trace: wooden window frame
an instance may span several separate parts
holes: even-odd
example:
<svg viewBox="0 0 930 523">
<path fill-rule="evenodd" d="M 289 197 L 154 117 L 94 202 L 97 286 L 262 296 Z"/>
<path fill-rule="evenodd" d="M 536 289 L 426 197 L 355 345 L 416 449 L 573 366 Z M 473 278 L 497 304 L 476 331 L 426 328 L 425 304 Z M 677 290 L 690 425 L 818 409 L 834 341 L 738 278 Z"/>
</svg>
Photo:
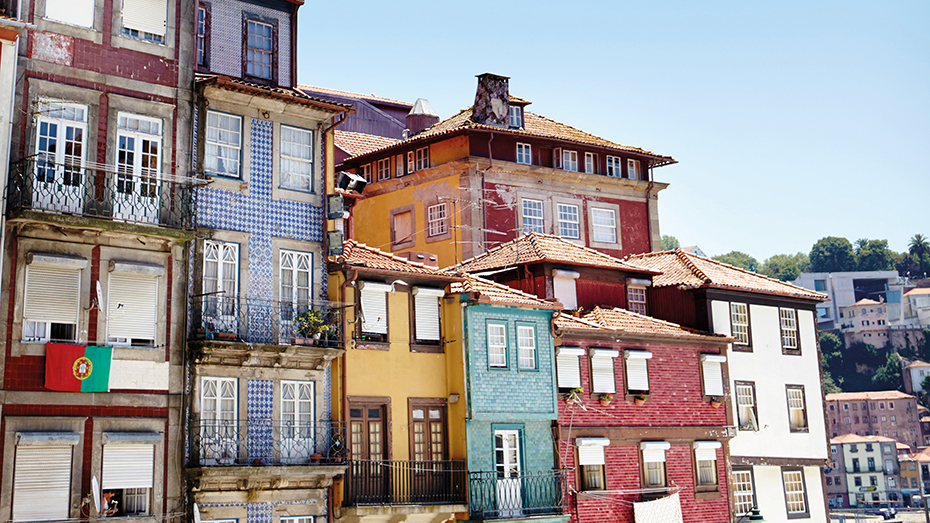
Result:
<svg viewBox="0 0 930 523">
<path fill-rule="evenodd" d="M 593 445 L 601 447 L 601 451 L 604 458 L 604 464 L 596 465 L 585 465 L 580 463 L 580 450 L 581 445 L 578 444 L 578 437 L 574 440 L 569 440 L 570 442 L 574 441 L 574 458 L 576 478 L 576 487 L 581 492 L 597 492 L 607 490 L 606 461 L 606 450 L 609 444 L 605 444 Z M 585 467 L 598 467 L 598 471 L 601 486 L 598 488 L 592 488 L 587 484 L 586 477 Z"/>
<path fill-rule="evenodd" d="M 449 459 L 448 420 L 448 407 L 446 398 L 428 398 L 410 397 L 408 400 L 408 423 L 411 428 L 408 432 L 409 457 L 412 462 L 415 455 L 413 435 L 415 434 L 412 428 L 414 421 L 413 414 L 413 410 L 417 408 L 423 408 L 428 411 L 431 408 L 439 407 L 442 412 L 442 428 L 443 446 L 442 457 L 435 461 L 443 461 Z M 428 430 L 425 435 L 429 436 L 431 434 Z M 426 420 L 428 425 L 429 418 L 427 414 Z M 426 445 L 431 444 L 427 440 Z"/>
<path fill-rule="evenodd" d="M 796 384 L 786 384 L 786 404 L 788 411 L 789 431 L 793 433 L 805 433 L 809 432 L 809 425 L 808 410 L 806 404 L 806 394 L 804 385 Z M 788 392 L 791 390 L 800 390 L 801 394 L 802 408 L 804 423 L 804 427 L 791 427 L 791 415 L 790 396 Z"/>
<path fill-rule="evenodd" d="M 375 181 L 378 182 L 390 179 L 392 170 L 391 167 L 391 157 L 380 159 L 376 161 L 376 177 Z M 384 173 L 384 176 L 381 175 Z"/>
<path fill-rule="evenodd" d="M 392 406 L 390 397 L 359 396 L 347 396 L 347 402 L 345 414 L 348 421 L 346 444 L 346 453 L 349 459 L 360 459 L 352 455 L 351 428 L 352 419 L 350 415 L 350 410 L 354 407 L 366 409 L 375 407 L 383 408 L 384 416 L 384 423 L 382 436 L 384 447 L 382 453 L 385 459 L 389 461 L 393 459 L 392 417 Z M 367 432 L 365 444 L 370 444 L 367 440 Z"/>
<path fill-rule="evenodd" d="M 449 214 L 447 202 L 438 202 L 426 205 L 427 229 L 427 237 L 435 240 L 438 237 L 449 235 Z M 437 219 L 434 219 L 432 210 L 441 208 L 442 216 Z M 437 224 L 437 230 L 434 234 L 433 228 L 433 224 Z"/>
<path fill-rule="evenodd" d="M 367 183 L 374 183 L 373 167 L 373 163 L 366 163 L 358 166 L 358 174 L 364 178 Z"/>
<path fill-rule="evenodd" d="M 797 310 L 790 308 L 785 308 L 779 307 L 779 329 L 780 341 L 783 355 L 794 355 L 798 356 L 802 355 L 802 351 Z M 784 341 L 786 331 L 782 324 L 782 315 L 783 311 L 789 311 L 793 314 L 794 324 L 794 336 L 796 344 L 795 348 L 786 347 Z"/>
<path fill-rule="evenodd" d="M 781 469 L 783 492 L 784 496 L 787 519 L 808 519 L 811 517 L 810 512 L 810 505 L 807 492 L 806 483 L 803 467 L 782 466 Z M 786 488 L 785 477 L 785 472 L 800 472 L 802 491 L 805 512 L 799 513 L 792 513 L 788 511 L 788 492 Z"/>
<path fill-rule="evenodd" d="M 522 234 L 526 234 L 529 232 L 538 232 L 544 234 L 546 233 L 545 206 L 544 201 L 541 199 L 521 197 L 520 200 L 520 227 Z M 533 206 L 538 203 L 539 211 L 542 215 L 538 217 L 534 216 L 530 218 L 533 220 L 539 220 L 542 222 L 541 227 L 542 231 L 536 231 L 534 226 L 534 231 L 527 231 L 525 221 L 526 223 L 526 210 L 525 203 L 527 202 L 533 202 Z"/>
<path fill-rule="evenodd" d="M 699 485 L 699 469 L 697 457 L 697 449 L 691 448 L 691 455 L 693 478 L 693 483 L 695 491 L 695 500 L 714 499 L 721 497 L 720 486 L 720 478 L 718 460 L 715 448 L 714 470 L 715 483 L 712 485 Z"/>
<path fill-rule="evenodd" d="M 416 172 L 416 162 L 415 155 L 414 151 L 408 151 L 406 154 L 406 167 L 405 176 Z"/>
<path fill-rule="evenodd" d="M 631 180 L 644 180 L 642 169 L 642 164 L 640 160 L 636 160 L 629 157 L 626 162 L 627 178 Z M 635 167 L 635 172 L 636 176 L 634 177 L 632 173 L 630 167 Z"/>
<path fill-rule="evenodd" d="M 410 352 L 425 353 L 444 353 L 444 344 L 442 338 L 442 302 L 443 298 L 439 298 L 440 306 L 439 314 L 440 332 L 441 340 L 431 341 L 433 340 L 418 341 L 416 337 L 416 299 L 412 287 L 408 293 L 409 312 L 408 310 L 410 342 Z"/>
<path fill-rule="evenodd" d="M 585 157 L 584 164 L 584 172 L 588 174 L 598 174 L 598 156 L 596 153 L 588 152 L 583 153 Z M 590 171 L 589 168 L 589 158 L 590 160 Z"/>
<path fill-rule="evenodd" d="M 579 172 L 578 165 L 578 150 L 572 150 L 562 149 L 562 169 L 571 172 Z M 566 161 L 566 155 L 568 160 L 573 163 L 570 166 Z M 572 167 L 573 165 L 574 169 L 570 169 L 567 167 Z M 574 157 L 572 160 L 572 155 Z"/>
<path fill-rule="evenodd" d="M 753 398 L 753 403 L 752 410 L 756 420 L 757 428 L 759 423 L 758 410 L 758 404 L 755 383 L 754 381 L 740 381 L 734 381 L 733 397 L 736 408 L 736 420 L 737 430 L 753 431 L 752 427 L 745 428 L 740 424 L 739 417 L 740 404 L 738 398 L 738 387 L 743 386 L 751 387 Z"/>
<path fill-rule="evenodd" d="M 519 372 L 540 372 L 539 343 L 537 332 L 537 327 L 535 324 L 523 322 L 516 322 L 514 330 L 517 352 L 517 356 L 516 367 Z M 523 367 L 521 363 L 520 350 L 521 350 L 520 341 L 520 328 L 525 329 L 529 329 L 532 331 L 533 347 L 533 367 Z"/>
<path fill-rule="evenodd" d="M 202 1 L 198 3 L 197 12 L 198 19 L 195 19 L 195 40 L 201 40 L 203 44 L 203 57 L 201 62 L 199 52 L 195 41 L 195 56 L 195 69 L 200 72 L 208 72 L 210 69 L 210 57 L 212 17 L 212 3 Z M 203 35 L 197 34 L 199 23 L 199 10 L 204 9 L 204 30 Z"/>
<path fill-rule="evenodd" d="M 745 305 L 746 309 L 746 317 L 747 321 L 746 325 L 747 329 L 747 343 L 745 344 L 735 342 L 731 344 L 732 350 L 736 352 L 753 352 L 752 341 L 752 334 L 750 304 L 742 302 L 729 302 L 729 312 L 730 332 L 733 337 L 733 325 L 733 305 Z"/>
<path fill-rule="evenodd" d="M 557 236 L 565 240 L 581 240 L 583 228 L 582 223 L 582 213 L 581 206 L 573 203 L 556 202 L 555 207 L 555 216 L 556 220 Z M 573 222 L 566 220 L 563 222 L 567 225 L 574 223 L 576 236 L 572 237 L 571 236 L 563 235 L 562 226 L 562 207 L 573 207 L 575 212 L 575 221 Z"/>
<path fill-rule="evenodd" d="M 757 508 L 758 506 L 757 491 L 754 479 L 754 472 L 752 466 L 733 466 L 731 470 L 733 473 L 738 472 L 749 472 L 749 477 L 752 495 L 752 508 Z M 731 485 L 735 484 L 731 479 L 727 486 L 728 490 L 732 490 Z M 735 490 L 733 490 L 734 494 L 734 513 L 736 509 Z M 745 516 L 745 514 L 736 513 L 733 515 L 737 517 L 741 516 Z"/>
<path fill-rule="evenodd" d="M 242 78 L 252 82 L 270 86 L 277 86 L 279 82 L 279 73 L 278 69 L 279 55 L 279 20 L 253 13 L 242 11 L 242 34 L 241 75 Z M 248 74 L 248 52 L 249 48 L 248 43 L 248 24 L 250 21 L 256 23 L 272 26 L 271 73 L 271 77 L 267 78 Z"/>
<path fill-rule="evenodd" d="M 415 160 L 415 171 L 425 170 L 431 168 L 430 155 L 429 145 L 425 147 L 418 148 L 414 150 Z"/>
<path fill-rule="evenodd" d="M 508 127 L 512 129 L 522 129 L 524 126 L 524 122 L 523 107 L 516 105 L 510 105 L 508 113 Z"/>
<path fill-rule="evenodd" d="M 390 234 L 391 240 L 391 249 L 396 250 L 414 247 L 417 242 L 416 217 L 416 211 L 414 203 L 400 207 L 391 210 Z M 409 212 L 411 217 L 411 227 L 412 233 L 408 236 L 404 238 L 397 238 L 395 223 L 396 216 Z"/>
<path fill-rule="evenodd" d="M 623 164 L 622 160 L 619 156 L 607 155 L 607 169 L 605 173 L 607 177 L 623 178 L 622 169 Z"/>
<path fill-rule="evenodd" d="M 389 350 L 391 329 L 390 328 L 390 301 L 386 292 L 385 295 L 385 304 L 387 332 L 382 335 L 375 333 L 363 333 L 363 323 L 358 316 L 358 307 L 356 310 L 355 334 L 358 341 L 356 347 L 362 349 Z M 362 291 L 357 284 L 355 288 L 356 304 L 361 307 Z M 384 339 L 378 340 L 364 340 L 363 336 L 380 336 Z M 382 282 L 372 282 L 376 284 Z M 361 313 L 364 314 L 363 308 Z"/>
<path fill-rule="evenodd" d="M 645 286 L 633 285 L 626 285 L 626 303 L 628 311 L 643 315 L 648 315 L 648 301 L 647 290 Z M 634 290 L 637 291 L 642 291 L 642 301 L 637 301 L 634 303 L 642 303 L 643 311 L 637 311 L 633 310 L 631 304 L 635 302 L 631 298 Z"/>
</svg>

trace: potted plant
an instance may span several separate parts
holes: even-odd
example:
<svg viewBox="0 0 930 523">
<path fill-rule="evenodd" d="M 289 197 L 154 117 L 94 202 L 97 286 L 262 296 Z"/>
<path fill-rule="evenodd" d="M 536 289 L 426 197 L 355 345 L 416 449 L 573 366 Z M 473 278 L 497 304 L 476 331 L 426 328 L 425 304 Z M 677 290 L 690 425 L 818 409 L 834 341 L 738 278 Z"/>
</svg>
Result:
<svg viewBox="0 0 930 523">
<path fill-rule="evenodd" d="M 221 339 L 226 339 L 230 340 L 235 339 L 236 335 L 231 328 L 227 327 L 222 327 L 220 331 L 215 333 L 215 337 Z"/>
<path fill-rule="evenodd" d="M 572 388 L 567 394 L 565 399 L 566 403 L 570 405 L 576 403 L 580 404 L 582 401 L 583 388 Z"/>
<path fill-rule="evenodd" d="M 579 306 L 574 309 L 570 310 L 573 317 L 581 317 L 581 316 L 583 312 L 583 307 Z"/>
<path fill-rule="evenodd" d="M 312 345 L 314 340 L 319 340 L 323 334 L 330 332 L 331 326 L 325 323 L 323 315 L 319 310 L 308 309 L 294 318 L 293 323 L 298 336 L 292 339 L 293 344 L 306 345 Z"/>
<path fill-rule="evenodd" d="M 643 405 L 646 401 L 648 399 L 646 395 L 642 394 L 637 394 L 639 395 L 634 396 L 634 405 L 638 406 Z"/>
<path fill-rule="evenodd" d="M 716 408 L 720 408 L 723 404 L 723 402 L 717 397 L 712 397 L 710 401 L 710 403 L 711 407 Z"/>
<path fill-rule="evenodd" d="M 613 398 L 611 394 L 609 393 L 603 393 L 605 394 L 600 394 L 599 399 L 599 401 L 602 406 L 606 406 L 609 405 Z"/>
</svg>

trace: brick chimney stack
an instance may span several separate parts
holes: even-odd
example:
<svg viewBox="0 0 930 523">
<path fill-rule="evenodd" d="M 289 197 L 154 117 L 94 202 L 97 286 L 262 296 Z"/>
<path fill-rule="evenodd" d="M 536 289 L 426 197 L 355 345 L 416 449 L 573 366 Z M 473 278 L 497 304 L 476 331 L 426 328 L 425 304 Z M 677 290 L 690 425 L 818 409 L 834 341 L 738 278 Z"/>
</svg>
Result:
<svg viewBox="0 0 930 523">
<path fill-rule="evenodd" d="M 478 75 L 478 83 L 472 119 L 478 123 L 505 128 L 509 127 L 509 77 L 500 76 L 489 73 Z"/>
</svg>

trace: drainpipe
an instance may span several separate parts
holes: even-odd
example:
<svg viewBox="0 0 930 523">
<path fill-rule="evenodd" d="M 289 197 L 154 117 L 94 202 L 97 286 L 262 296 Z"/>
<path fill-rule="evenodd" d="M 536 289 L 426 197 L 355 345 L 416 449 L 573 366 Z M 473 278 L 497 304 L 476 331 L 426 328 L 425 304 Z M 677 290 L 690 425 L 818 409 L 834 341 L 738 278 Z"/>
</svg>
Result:
<svg viewBox="0 0 930 523">
<path fill-rule="evenodd" d="M 298 84 L 297 77 L 297 51 L 296 53 L 297 45 L 297 11 L 300 5 L 295 5 L 292 12 L 290 24 L 291 32 L 291 47 L 290 51 L 291 57 L 291 69 L 290 73 L 291 79 L 291 86 L 296 88 Z"/>
<path fill-rule="evenodd" d="M 345 351 L 341 358 L 342 401 L 343 421 L 348 429 L 348 423 L 347 388 L 346 384 L 347 374 L 346 367 L 347 359 Z M 350 276 L 341 286 L 341 292 L 340 301 L 346 303 L 346 289 L 349 285 L 353 285 L 358 277 L 358 271 L 352 270 L 349 272 Z M 357 309 L 354 308 L 355 312 L 353 316 L 353 324 L 358 321 L 357 313 Z M 348 331 L 348 323 L 345 319 L 345 313 L 347 307 L 344 311 L 344 325 Z M 343 337 L 348 338 L 346 331 Z M 347 340 L 346 345 L 348 344 Z"/>
<path fill-rule="evenodd" d="M 651 224 L 650 201 L 651 192 L 654 187 L 653 168 L 650 164 L 649 171 L 649 183 L 646 192 L 646 199 L 647 235 L 649 246 L 649 252 L 654 251 L 653 247 L 651 233 Z"/>
</svg>

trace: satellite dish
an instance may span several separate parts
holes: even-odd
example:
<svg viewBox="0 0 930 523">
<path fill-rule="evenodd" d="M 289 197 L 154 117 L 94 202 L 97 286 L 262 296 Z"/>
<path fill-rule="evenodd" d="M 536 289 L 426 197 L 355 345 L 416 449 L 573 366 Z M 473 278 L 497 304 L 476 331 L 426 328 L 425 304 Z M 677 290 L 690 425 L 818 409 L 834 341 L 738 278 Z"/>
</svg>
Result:
<svg viewBox="0 0 930 523">
<path fill-rule="evenodd" d="M 92 480 L 92 491 L 93 497 L 94 507 L 98 514 L 100 513 L 101 494 L 100 490 L 100 486 L 97 477 L 93 475 Z M 99 281 L 98 284 L 99 287 Z"/>
<path fill-rule="evenodd" d="M 194 502 L 193 507 L 193 511 L 194 523 L 201 523 L 201 516 L 198 504 Z"/>
<path fill-rule="evenodd" d="M 103 305 L 103 297 L 102 288 L 99 280 L 97 280 L 96 283 L 96 293 L 97 303 L 98 309 L 102 309 Z"/>
</svg>

